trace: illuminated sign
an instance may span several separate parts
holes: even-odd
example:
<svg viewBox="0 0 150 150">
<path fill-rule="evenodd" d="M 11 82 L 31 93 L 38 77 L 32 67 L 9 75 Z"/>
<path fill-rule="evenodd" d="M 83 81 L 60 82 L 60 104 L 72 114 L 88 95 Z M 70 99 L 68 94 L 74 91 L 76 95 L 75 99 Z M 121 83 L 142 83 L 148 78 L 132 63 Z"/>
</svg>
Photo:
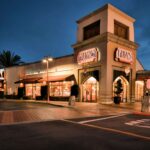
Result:
<svg viewBox="0 0 150 150">
<path fill-rule="evenodd" d="M 100 58 L 99 54 L 99 50 L 96 48 L 90 48 L 92 49 L 83 50 L 85 51 L 80 51 L 77 56 L 77 63 L 80 64 L 84 64 L 92 62 L 96 62 L 100 59 L 99 56 Z"/>
<path fill-rule="evenodd" d="M 123 48 L 117 48 L 115 52 L 115 60 L 121 62 L 123 62 L 131 64 L 133 61 L 133 56 L 131 51 L 122 49 Z"/>
</svg>

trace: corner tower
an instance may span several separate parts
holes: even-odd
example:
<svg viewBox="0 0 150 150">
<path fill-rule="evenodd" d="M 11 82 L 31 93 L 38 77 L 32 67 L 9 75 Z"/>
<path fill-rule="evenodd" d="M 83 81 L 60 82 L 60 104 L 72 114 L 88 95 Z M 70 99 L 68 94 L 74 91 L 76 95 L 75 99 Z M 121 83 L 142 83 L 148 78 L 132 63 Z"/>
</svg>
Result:
<svg viewBox="0 0 150 150">
<path fill-rule="evenodd" d="M 76 62 L 80 65 L 80 69 L 78 71 L 79 79 L 79 83 L 81 91 L 80 100 L 84 102 L 94 102 L 94 101 L 102 103 L 112 103 L 112 99 L 114 95 L 115 85 L 117 80 L 121 80 L 123 85 L 123 91 L 121 96 L 123 101 L 134 101 L 135 93 L 135 87 L 136 65 L 136 53 L 137 45 L 134 41 L 134 25 L 135 19 L 134 19 L 118 9 L 110 4 L 106 4 L 106 5 L 99 9 L 82 18 L 77 21 L 77 42 L 73 45 L 75 56 Z"/>
</svg>

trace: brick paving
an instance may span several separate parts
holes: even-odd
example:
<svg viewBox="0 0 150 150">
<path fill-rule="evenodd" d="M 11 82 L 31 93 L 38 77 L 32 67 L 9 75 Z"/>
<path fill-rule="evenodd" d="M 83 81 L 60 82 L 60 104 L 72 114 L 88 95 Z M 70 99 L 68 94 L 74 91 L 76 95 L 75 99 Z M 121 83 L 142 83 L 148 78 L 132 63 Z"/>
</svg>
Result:
<svg viewBox="0 0 150 150">
<path fill-rule="evenodd" d="M 9 111 L 11 110 L 5 111 L 0 111 L 0 125 L 17 123 L 26 122 L 32 122 L 48 120 L 57 120 L 64 119 L 88 117 L 92 117 L 108 115 L 114 115 L 124 113 L 132 113 L 136 111 L 140 112 L 140 103 L 133 104 L 109 105 L 103 105 L 96 103 L 76 103 L 75 106 L 68 106 L 68 103 L 66 102 L 51 101 L 50 104 L 47 104 L 47 107 L 41 107 L 43 106 L 36 108 L 30 107 L 30 103 L 29 106 L 29 108 L 24 110 L 15 110 Z M 16 102 L 17 106 L 20 102 L 20 100 L 18 104 L 18 101 L 14 101 L 14 105 Z M 62 107 L 53 107 L 54 105 L 57 106 L 64 106 Z M 29 101 L 32 102 L 32 106 L 34 101 Z M 47 103 L 46 100 L 45 102 L 41 102 L 43 103 Z"/>
</svg>

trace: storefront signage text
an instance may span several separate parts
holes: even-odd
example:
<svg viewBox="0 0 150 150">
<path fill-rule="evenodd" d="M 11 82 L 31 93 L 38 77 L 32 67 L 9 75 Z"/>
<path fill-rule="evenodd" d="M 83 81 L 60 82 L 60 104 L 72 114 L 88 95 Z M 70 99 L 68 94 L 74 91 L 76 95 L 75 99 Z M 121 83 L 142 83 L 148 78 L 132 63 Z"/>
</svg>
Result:
<svg viewBox="0 0 150 150">
<path fill-rule="evenodd" d="M 121 48 L 117 48 L 115 52 L 115 60 L 118 61 L 127 63 L 131 64 L 133 61 L 133 56 L 131 51 L 125 50 Z"/>
<path fill-rule="evenodd" d="M 89 49 L 79 52 L 77 56 L 77 60 L 78 64 L 84 64 L 92 62 L 97 62 L 98 60 L 98 52 L 97 48 L 93 48 Z"/>
</svg>

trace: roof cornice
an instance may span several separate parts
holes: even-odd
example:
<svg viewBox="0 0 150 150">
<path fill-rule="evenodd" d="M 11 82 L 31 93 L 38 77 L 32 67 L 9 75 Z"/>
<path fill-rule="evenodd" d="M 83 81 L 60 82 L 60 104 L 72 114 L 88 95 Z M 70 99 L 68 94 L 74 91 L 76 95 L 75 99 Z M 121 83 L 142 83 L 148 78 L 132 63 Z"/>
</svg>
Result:
<svg viewBox="0 0 150 150">
<path fill-rule="evenodd" d="M 109 4 L 107 4 L 100 8 L 92 12 L 87 15 L 76 21 L 78 24 L 87 19 L 105 10 L 108 10 L 109 9 L 119 14 L 127 19 L 132 22 L 135 22 L 135 19 L 131 17 L 119 9 L 108 3 Z"/>
<path fill-rule="evenodd" d="M 77 48 L 81 48 L 88 45 L 93 43 L 106 42 L 113 42 L 129 48 L 132 49 L 136 50 L 138 48 L 138 44 L 134 42 L 124 39 L 113 34 L 108 32 L 102 34 L 89 39 L 81 42 L 77 42 L 77 43 L 72 45 L 72 46 L 74 49 L 75 51 Z"/>
</svg>

